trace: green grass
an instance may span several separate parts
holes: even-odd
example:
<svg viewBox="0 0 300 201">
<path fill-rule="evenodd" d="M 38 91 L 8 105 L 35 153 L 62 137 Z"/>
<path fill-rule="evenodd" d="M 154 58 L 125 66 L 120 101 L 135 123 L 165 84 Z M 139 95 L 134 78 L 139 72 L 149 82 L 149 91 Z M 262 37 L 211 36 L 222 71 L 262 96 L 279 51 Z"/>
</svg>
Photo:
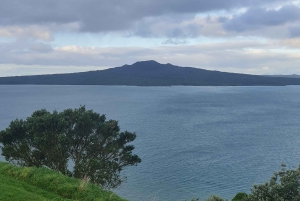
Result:
<svg viewBox="0 0 300 201">
<path fill-rule="evenodd" d="M 39 188 L 17 180 L 13 178 L 0 174 L 0 182 L 1 180 L 0 187 L 0 200 L 3 201 L 10 201 L 14 200 L 19 201 L 24 201 L 33 200 L 38 201 L 51 200 L 55 200 L 59 201 L 60 200 L 64 200 L 62 197 L 47 191 L 43 190 Z"/>
<path fill-rule="evenodd" d="M 63 175 L 51 170 L 44 168 L 26 167 L 22 168 L 6 163 L 0 162 L 0 201 L 21 201 L 25 200 L 38 201 L 46 201 L 50 200 L 55 201 L 69 201 L 73 200 L 80 201 L 127 201 L 121 198 L 109 191 L 104 190 L 97 186 L 89 183 L 83 185 L 83 181 Z"/>
</svg>

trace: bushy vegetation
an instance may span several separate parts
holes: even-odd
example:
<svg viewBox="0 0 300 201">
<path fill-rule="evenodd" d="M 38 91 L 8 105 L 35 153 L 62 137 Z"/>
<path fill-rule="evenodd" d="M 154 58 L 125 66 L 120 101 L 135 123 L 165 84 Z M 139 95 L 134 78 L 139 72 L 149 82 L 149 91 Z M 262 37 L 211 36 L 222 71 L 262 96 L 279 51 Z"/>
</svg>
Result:
<svg viewBox="0 0 300 201">
<path fill-rule="evenodd" d="M 43 200 L 65 200 L 88 201 L 126 201 L 113 193 L 102 189 L 98 186 L 92 184 L 84 180 L 81 180 L 69 177 L 46 168 L 26 167 L 21 168 L 7 163 L 0 162 L 0 177 L 1 181 L 0 186 L 0 201 L 10 200 L 19 201 L 32 200 L 36 201 Z"/>
<path fill-rule="evenodd" d="M 216 195 L 213 195 L 208 198 L 203 201 L 228 201 L 226 200 L 225 200 L 220 197 Z M 194 198 L 190 201 L 200 201 L 200 198 Z M 183 200 L 186 201 L 188 200 Z"/>
<path fill-rule="evenodd" d="M 275 172 L 273 176 L 270 179 L 270 181 L 263 184 L 255 185 L 253 187 L 250 194 L 242 193 L 238 193 L 231 201 L 300 201 L 300 165 L 295 169 L 287 169 L 283 163 L 282 168 L 279 172 Z M 214 199 L 208 201 L 219 201 Z"/>
<path fill-rule="evenodd" d="M 132 153 L 134 146 L 127 144 L 135 140 L 136 134 L 127 131 L 121 132 L 117 120 L 106 120 L 105 115 L 101 115 L 91 110 L 86 110 L 83 106 L 77 109 L 67 109 L 61 112 L 54 111 L 51 113 L 44 109 L 35 111 L 32 115 L 25 120 L 15 120 L 10 123 L 9 127 L 0 132 L 0 143 L 2 143 L 2 153 L 7 161 L 20 166 L 39 167 L 47 167 L 66 175 L 78 178 L 88 177 L 92 182 L 100 185 L 101 187 L 109 189 L 118 187 L 125 178 L 121 173 L 124 167 L 136 165 L 142 161 L 138 156 Z M 73 170 L 68 169 L 69 160 L 74 164 Z"/>
<path fill-rule="evenodd" d="M 205 200 L 205 201 L 225 201 L 225 200 L 223 200 L 221 197 L 215 195 L 209 197 L 208 199 Z M 227 200 L 226 201 L 227 201 Z"/>
<path fill-rule="evenodd" d="M 265 183 L 265 184 L 256 185 L 252 188 L 251 192 L 248 196 L 244 201 L 299 201 L 300 199 L 300 165 L 297 169 L 293 170 L 288 170 L 285 165 L 282 165 L 282 169 L 278 172 L 275 172 L 273 176 L 271 177 L 270 181 Z"/>
<path fill-rule="evenodd" d="M 232 200 L 233 201 L 242 201 L 247 198 L 248 195 L 246 193 L 242 192 L 238 193 L 236 195 Z"/>
<path fill-rule="evenodd" d="M 300 201 L 300 166 L 294 170 L 293 169 L 289 170 L 283 163 L 282 168 L 279 172 L 275 172 L 273 176 L 271 177 L 270 181 L 263 184 L 255 185 L 253 187 L 250 194 L 248 194 L 241 192 L 237 194 L 231 201 Z M 225 201 L 220 197 L 216 196 L 212 196 L 203 201 Z M 190 201 L 201 201 L 198 197 L 197 199 L 193 199 Z"/>
</svg>

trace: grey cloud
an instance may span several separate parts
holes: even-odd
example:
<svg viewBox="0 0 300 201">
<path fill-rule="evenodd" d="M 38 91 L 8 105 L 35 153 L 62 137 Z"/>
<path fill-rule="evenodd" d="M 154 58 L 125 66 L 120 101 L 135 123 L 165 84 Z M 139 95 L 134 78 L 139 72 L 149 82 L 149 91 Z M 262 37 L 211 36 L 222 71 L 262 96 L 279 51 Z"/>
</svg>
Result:
<svg viewBox="0 0 300 201">
<path fill-rule="evenodd" d="M 166 16 L 148 19 L 142 20 L 138 23 L 132 28 L 132 35 L 148 38 L 152 37 L 163 38 L 193 38 L 198 36 L 201 35 L 201 31 L 203 27 L 203 25 L 193 22 L 193 17 L 189 15 L 190 19 L 186 16 L 185 15 L 185 19 L 189 19 L 184 23 L 178 22 L 178 16 L 172 16 Z"/>
<path fill-rule="evenodd" d="M 62 0 L 64 1 L 58 0 L 2 0 L 0 10 L 0 23 L 2 26 L 15 25 L 26 25 L 65 24 L 75 22 L 79 22 L 81 26 L 79 30 L 85 32 L 97 32 L 123 30 L 128 29 L 141 19 L 148 17 L 155 17 L 170 14 L 176 14 L 193 13 L 206 12 L 216 10 L 226 10 L 234 8 L 271 4 L 275 2 L 286 2 L 291 0 L 228 0 L 224 1 L 218 0 L 188 0 L 184 1 L 164 0 L 145 0 L 141 1 L 135 0 L 129 0 L 125 1 L 121 0 Z"/>
<path fill-rule="evenodd" d="M 220 23 L 224 23 L 229 20 L 229 18 L 224 16 L 220 16 L 222 17 L 218 17 L 217 21 Z"/>
<path fill-rule="evenodd" d="M 294 5 L 289 5 L 287 6 L 283 6 L 281 9 L 277 10 L 269 10 L 261 8 L 251 8 L 249 9 L 244 13 L 240 15 L 235 15 L 232 19 L 225 21 L 224 25 L 223 26 L 226 30 L 240 32 L 250 30 L 259 29 L 260 27 L 267 26 L 275 26 L 284 24 L 290 22 L 300 21 L 300 8 Z"/>
<path fill-rule="evenodd" d="M 52 51 L 53 51 L 53 49 L 50 45 L 43 43 L 35 43 L 31 45 L 29 49 L 29 51 L 41 53 L 48 53 Z"/>
<path fill-rule="evenodd" d="M 35 0 L 24 0 L 26 1 L 18 0 L 13 1 L 7 0 L 2 0 L 0 9 L 1 25 L 28 25 L 37 24 L 54 23 L 61 24 L 76 21 L 76 15 L 73 5 L 71 1 L 57 1 L 45 0 L 41 1 Z"/>
<path fill-rule="evenodd" d="M 190 25 L 179 27 L 174 28 L 170 30 L 166 30 L 166 35 L 167 37 L 178 38 L 192 38 L 196 37 L 200 35 L 200 33 L 202 26 L 197 25 L 193 24 L 190 24 Z"/>
<path fill-rule="evenodd" d="M 210 15 L 209 14 L 206 18 L 206 22 L 208 23 L 212 21 L 210 20 L 212 20 Z"/>
<path fill-rule="evenodd" d="M 133 35 L 135 35 L 143 37 L 151 37 L 162 38 L 166 37 L 173 38 L 194 38 L 200 35 L 201 35 L 201 30 L 202 26 L 196 25 L 191 25 L 179 27 L 176 27 L 166 28 L 162 30 L 160 30 L 160 34 L 156 32 L 146 25 L 146 26 L 139 27 L 139 29 L 134 32 Z"/>
<path fill-rule="evenodd" d="M 292 26 L 288 28 L 290 36 L 290 37 L 295 38 L 296 37 L 300 37 L 300 26 Z"/>
<path fill-rule="evenodd" d="M 185 40 L 173 39 L 169 38 L 171 39 L 168 39 L 161 43 L 164 45 L 178 45 L 187 44 L 187 41 Z"/>
<path fill-rule="evenodd" d="M 139 23 L 136 27 L 134 32 L 128 36 L 136 35 L 141 36 L 147 38 L 153 37 L 157 37 L 153 32 L 151 29 L 152 28 L 150 24 Z"/>
</svg>

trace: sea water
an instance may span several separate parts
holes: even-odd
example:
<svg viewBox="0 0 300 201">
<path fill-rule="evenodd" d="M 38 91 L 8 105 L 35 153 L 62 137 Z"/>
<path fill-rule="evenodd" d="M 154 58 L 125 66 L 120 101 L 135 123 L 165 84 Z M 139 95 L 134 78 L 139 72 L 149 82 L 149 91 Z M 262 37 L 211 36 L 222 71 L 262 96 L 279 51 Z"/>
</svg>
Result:
<svg viewBox="0 0 300 201">
<path fill-rule="evenodd" d="M 117 86 L 45 86 L 23 85 L 9 86 L 1 85 L 0 90 L 0 130 L 6 129 L 12 119 L 24 119 L 32 114 L 36 110 L 44 108 L 50 111 L 56 110 L 61 111 L 68 108 L 77 108 L 83 105 L 101 114 L 106 114 L 107 119 L 117 119 L 122 131 L 126 130 L 137 133 L 137 139 L 132 143 L 136 146 L 134 153 L 140 156 L 142 163 L 135 167 L 128 167 L 122 172 L 128 179 L 119 188 L 114 190 L 119 195 L 132 201 L 173 201 L 200 197 L 202 200 L 212 194 L 218 194 L 223 198 L 232 199 L 237 192 L 249 192 L 253 184 L 263 183 L 271 177 L 274 171 L 278 171 L 285 162 L 289 168 L 296 168 L 300 162 L 300 86 L 270 87 L 188 87 L 184 86 L 172 87 L 139 87 Z M 1 155 L 0 160 L 5 161 Z"/>
</svg>

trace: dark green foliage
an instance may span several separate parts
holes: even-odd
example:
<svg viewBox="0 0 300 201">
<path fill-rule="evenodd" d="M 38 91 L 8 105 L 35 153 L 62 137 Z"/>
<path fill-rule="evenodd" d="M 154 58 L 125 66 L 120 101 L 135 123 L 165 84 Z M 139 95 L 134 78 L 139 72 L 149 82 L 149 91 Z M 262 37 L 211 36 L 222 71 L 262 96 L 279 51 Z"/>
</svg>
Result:
<svg viewBox="0 0 300 201">
<path fill-rule="evenodd" d="M 224 200 L 220 197 L 216 195 L 212 195 L 214 196 L 211 196 L 204 201 L 226 201 Z"/>
<path fill-rule="evenodd" d="M 92 182 L 100 185 L 105 188 L 114 188 L 120 185 L 124 178 L 120 175 L 124 167 L 136 165 L 141 162 L 140 158 L 132 153 L 134 145 L 126 145 L 133 141 L 136 137 L 135 133 L 127 132 L 129 131 L 121 132 L 117 121 L 113 120 L 106 121 L 105 116 L 86 109 L 84 106 L 77 109 L 68 109 L 59 113 L 55 111 L 51 113 L 45 110 L 36 111 L 29 117 L 25 120 L 18 120 L 12 121 L 7 129 L 0 132 L 0 141 L 3 145 L 2 149 L 2 153 L 9 162 L 22 166 L 27 166 L 46 167 L 76 178 L 81 178 L 86 177 Z M 73 171 L 68 170 L 68 161 L 73 160 L 74 167 Z"/>
<path fill-rule="evenodd" d="M 213 195 L 208 198 L 203 201 L 226 201 L 228 200 L 224 200 L 220 197 L 216 195 Z M 194 198 L 192 199 L 190 200 L 192 201 L 200 201 L 200 198 Z M 183 200 L 186 201 L 188 200 Z"/>
<path fill-rule="evenodd" d="M 200 201 L 200 199 L 198 198 L 192 198 L 191 201 Z M 183 201 L 188 201 L 186 200 L 185 200 Z"/>
<path fill-rule="evenodd" d="M 258 185 L 254 185 L 253 189 L 251 190 L 251 194 L 249 194 L 245 201 L 299 201 L 300 199 L 300 165 L 297 169 L 293 170 L 287 170 L 283 164 L 282 167 L 281 171 L 273 173 L 275 175 L 271 177 L 270 181 L 264 184 Z"/>
<path fill-rule="evenodd" d="M 12 121 L 7 129 L 0 132 L 0 142 L 4 145 L 2 148 L 2 153 L 8 161 L 21 166 L 34 166 L 38 167 L 45 166 L 63 173 L 65 174 L 69 173 L 67 169 L 67 163 L 69 155 L 68 150 L 68 146 L 66 133 L 64 131 L 66 127 L 64 119 L 61 114 L 55 111 L 51 114 L 45 110 L 40 110 L 35 112 L 25 120 L 18 120 Z"/>
<path fill-rule="evenodd" d="M 241 193 L 237 193 L 236 196 L 231 200 L 234 201 L 242 201 L 247 198 L 247 194 L 243 192 L 239 192 Z"/>
<path fill-rule="evenodd" d="M 5 200 L 9 201 L 14 200 L 35 200 L 39 201 L 50 200 L 56 200 L 60 201 L 64 200 L 97 201 L 126 201 L 113 193 L 109 191 L 104 190 L 92 184 L 88 183 L 82 188 L 80 188 L 81 181 L 77 179 L 68 177 L 46 168 L 27 167 L 23 168 L 17 167 L 13 165 L 1 162 L 0 163 L 0 176 L 1 180 L 0 185 L 0 201 Z"/>
</svg>

